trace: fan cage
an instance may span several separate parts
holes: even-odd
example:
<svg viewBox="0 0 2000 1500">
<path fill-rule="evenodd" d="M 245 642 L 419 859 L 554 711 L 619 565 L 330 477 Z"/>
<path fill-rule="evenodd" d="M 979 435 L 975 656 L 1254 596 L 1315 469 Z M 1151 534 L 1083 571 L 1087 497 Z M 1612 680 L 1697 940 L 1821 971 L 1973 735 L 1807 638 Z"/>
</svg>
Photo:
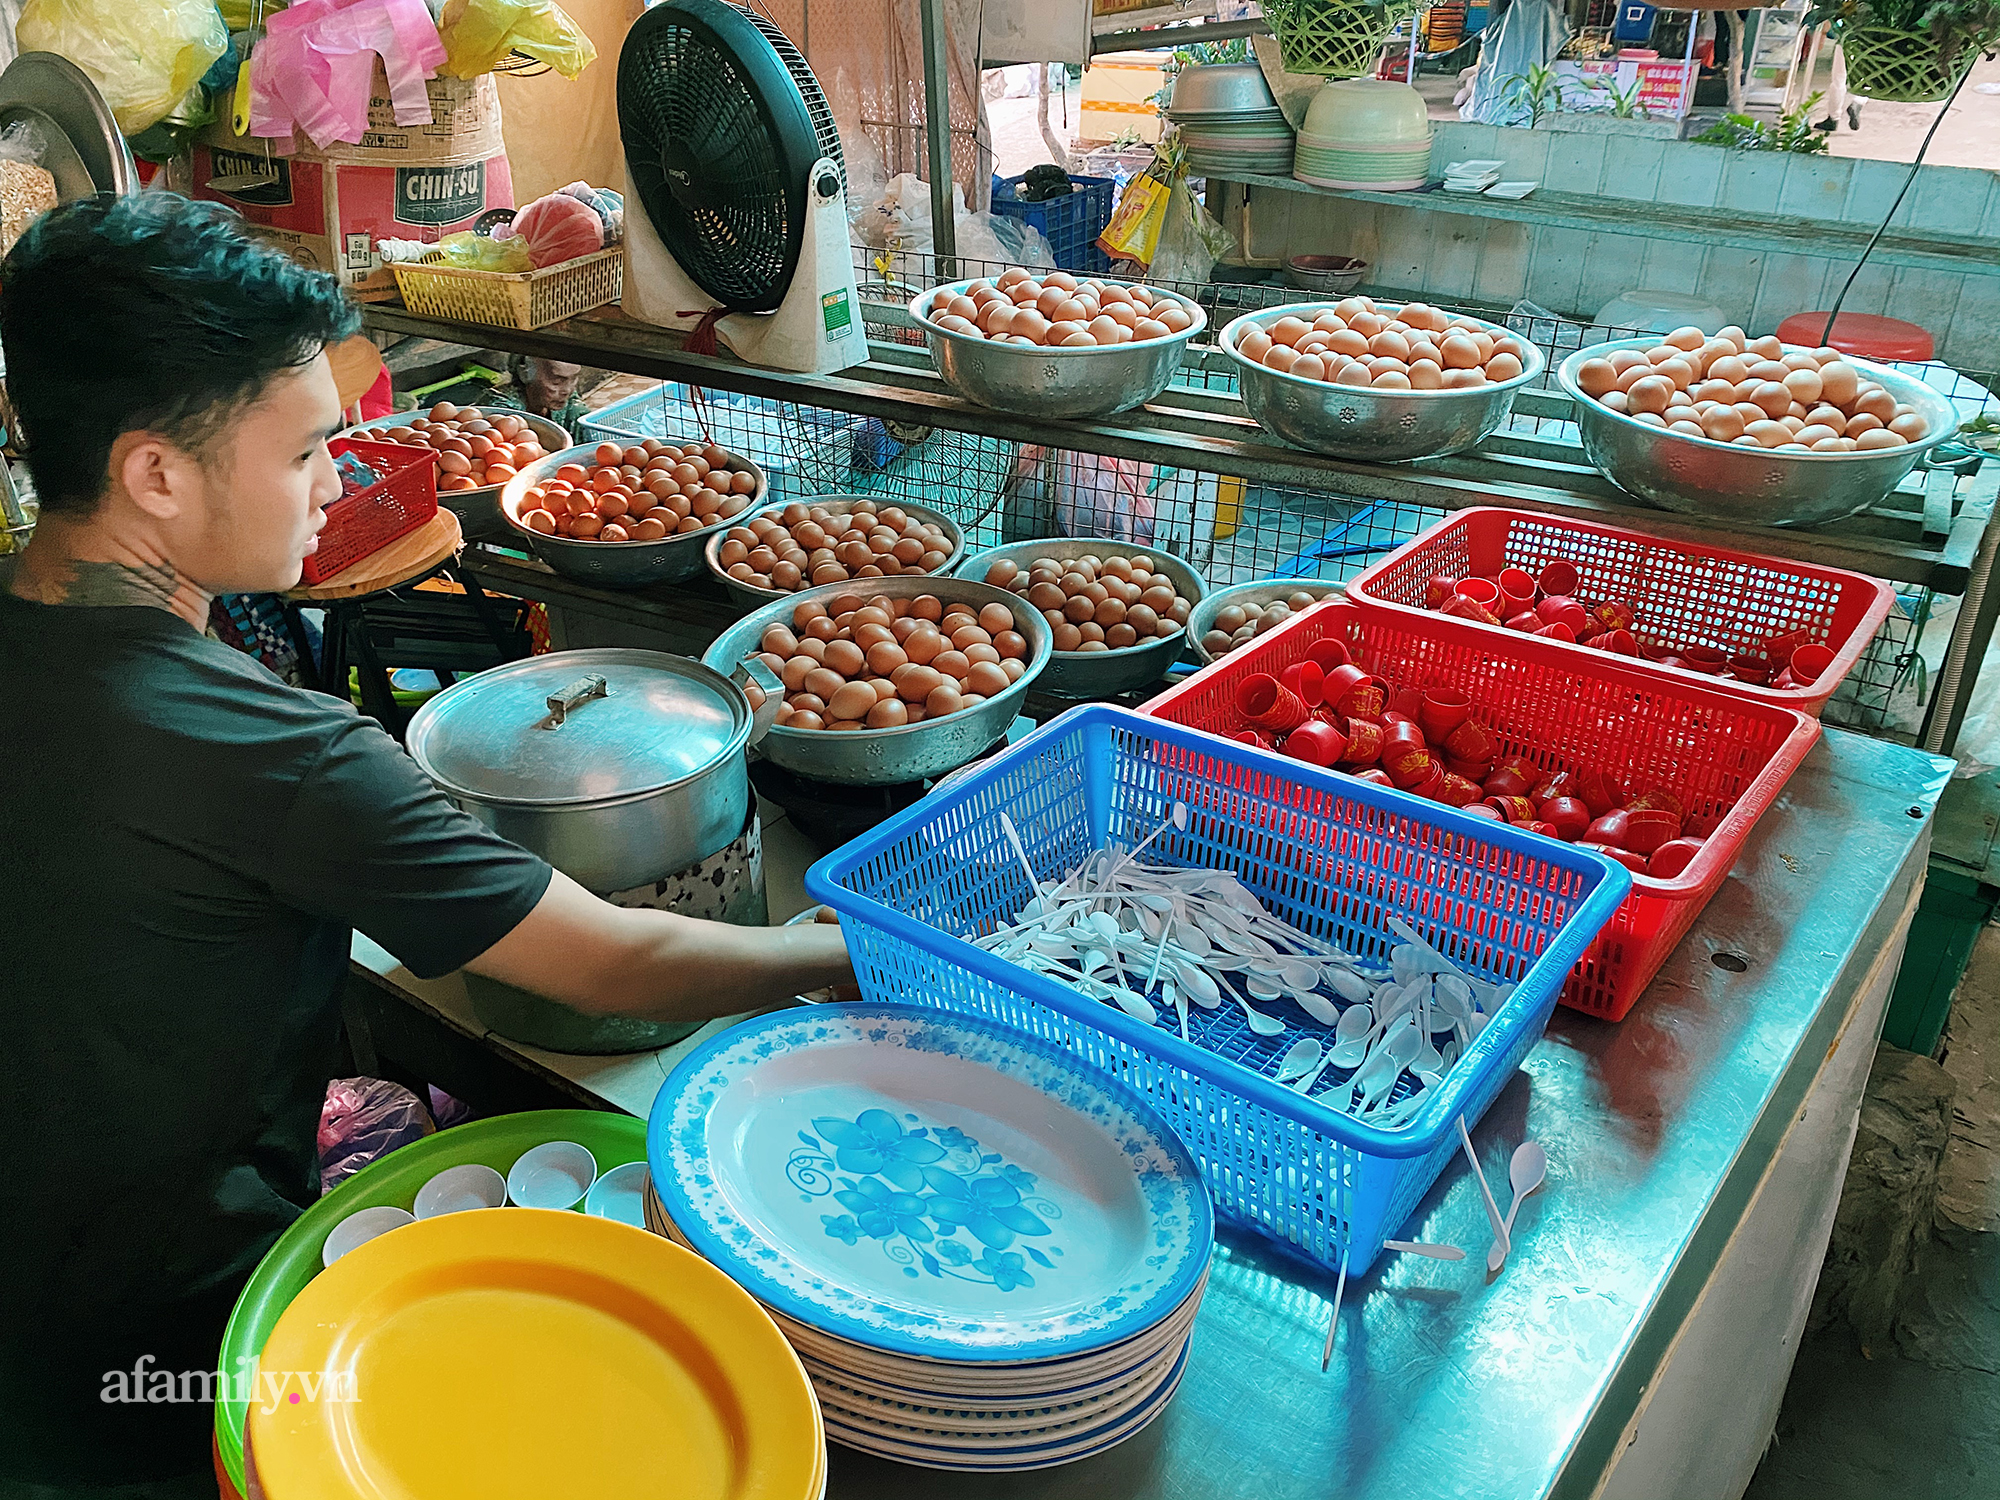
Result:
<svg viewBox="0 0 2000 1500">
<path fill-rule="evenodd" d="M 744 7 L 738 7 L 765 38 L 790 74 L 806 106 L 821 153 L 833 162 L 839 174 L 843 190 L 847 187 L 844 159 L 839 133 L 824 93 L 807 61 L 781 29 L 767 19 Z"/>
</svg>

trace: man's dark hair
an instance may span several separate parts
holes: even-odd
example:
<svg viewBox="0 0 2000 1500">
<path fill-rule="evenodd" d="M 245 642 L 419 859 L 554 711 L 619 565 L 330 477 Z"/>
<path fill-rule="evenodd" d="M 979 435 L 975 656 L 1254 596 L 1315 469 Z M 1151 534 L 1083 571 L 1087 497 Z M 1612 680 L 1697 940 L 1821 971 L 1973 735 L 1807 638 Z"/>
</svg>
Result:
<svg viewBox="0 0 2000 1500">
<path fill-rule="evenodd" d="M 7 387 L 41 506 L 50 513 L 88 514 L 105 492 L 112 445 L 124 433 L 146 430 L 198 455 L 274 376 L 311 362 L 324 346 L 352 335 L 360 316 L 331 276 L 304 268 L 251 236 L 232 209 L 155 190 L 120 198 L 105 195 L 60 206 L 30 226 L 0 265 L 0 341 L 4 341 Z"/>
</svg>

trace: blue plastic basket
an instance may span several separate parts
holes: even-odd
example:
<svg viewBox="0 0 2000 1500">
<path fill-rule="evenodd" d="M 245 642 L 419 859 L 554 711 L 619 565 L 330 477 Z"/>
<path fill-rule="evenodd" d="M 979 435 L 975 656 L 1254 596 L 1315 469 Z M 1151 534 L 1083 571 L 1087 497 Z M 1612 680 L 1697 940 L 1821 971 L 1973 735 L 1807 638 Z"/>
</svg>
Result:
<svg viewBox="0 0 2000 1500">
<path fill-rule="evenodd" d="M 1026 176 L 993 179 L 991 213 L 1035 226 L 1049 241 L 1056 265 L 1065 270 L 1101 275 L 1109 270 L 1111 262 L 1095 242 L 1111 221 L 1118 185 L 1115 179 L 1070 174 L 1073 193 L 1041 202 L 1021 201 L 1016 195 Z"/>
<path fill-rule="evenodd" d="M 805 879 L 810 895 L 840 911 L 863 993 L 871 1000 L 930 1004 L 992 1018 L 1069 1048 L 1134 1089 L 1161 1111 L 1202 1165 L 1218 1215 L 1268 1234 L 1322 1265 L 1363 1273 L 1457 1150 L 1456 1119 L 1478 1120 L 1541 1034 L 1567 973 L 1630 890 L 1630 874 L 1608 859 L 1434 803 L 1108 705 L 1076 708 L 811 867 Z M 1362 957 L 1383 961 L 1396 941 L 1386 920 L 1398 915 L 1466 969 L 1517 988 L 1414 1121 L 1394 1131 L 1360 1123 L 1269 1079 L 1295 1034 L 1256 1037 L 1236 1006 L 1190 1013 L 1192 1044 L 1181 1042 L 1172 1016 L 1154 1028 L 965 941 L 1011 920 L 1033 893 L 999 822 L 1003 810 L 1012 818 L 1040 877 L 1053 881 L 1111 842 L 1127 847 L 1161 825 L 1175 800 L 1188 804 L 1189 828 L 1161 833 L 1146 857 L 1233 872 L 1274 915 Z"/>
</svg>

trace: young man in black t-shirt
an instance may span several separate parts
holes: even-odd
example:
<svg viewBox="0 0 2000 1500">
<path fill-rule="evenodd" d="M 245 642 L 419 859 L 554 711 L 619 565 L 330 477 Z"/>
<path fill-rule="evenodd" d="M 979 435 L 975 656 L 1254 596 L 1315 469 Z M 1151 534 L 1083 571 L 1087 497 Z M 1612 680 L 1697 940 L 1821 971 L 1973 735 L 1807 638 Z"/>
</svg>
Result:
<svg viewBox="0 0 2000 1500">
<path fill-rule="evenodd" d="M 196 1400 L 104 1400 L 120 1393 L 199 1390 L 242 1281 L 314 1192 L 314 1131 L 334 1055 L 351 928 L 362 929 L 423 977 L 463 967 L 590 1011 L 672 1019 L 728 1014 L 852 977 L 836 927 L 750 930 L 606 904 L 449 804 L 379 728 L 336 699 L 299 692 L 202 632 L 212 595 L 291 588 L 340 487 L 326 444 L 341 416 L 324 346 L 352 334 L 358 319 L 334 282 L 252 242 L 218 206 L 153 193 L 66 205 L 32 226 L 0 267 L 0 319 L 9 388 L 43 513 L 0 609 L 0 1248 L 0 1499 L 207 1495 L 209 1407 Z"/>
</svg>

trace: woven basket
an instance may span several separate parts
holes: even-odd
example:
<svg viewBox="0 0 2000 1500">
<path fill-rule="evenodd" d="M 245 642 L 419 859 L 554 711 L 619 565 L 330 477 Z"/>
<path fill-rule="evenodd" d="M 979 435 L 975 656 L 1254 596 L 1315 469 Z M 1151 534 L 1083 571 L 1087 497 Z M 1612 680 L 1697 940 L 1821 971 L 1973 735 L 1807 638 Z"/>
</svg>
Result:
<svg viewBox="0 0 2000 1500">
<path fill-rule="evenodd" d="M 527 330 L 537 329 L 617 300 L 622 296 L 623 250 L 614 246 L 552 267 L 521 273 L 501 273 L 424 263 L 390 265 L 405 306 L 413 313 L 445 319 Z"/>
<path fill-rule="evenodd" d="M 1377 5 L 1354 0 L 1267 0 L 1262 10 L 1277 39 L 1287 72 L 1342 78 L 1372 75 L 1376 55 L 1398 25 L 1417 8 L 1411 0 L 1388 0 Z"/>
<path fill-rule="evenodd" d="M 1846 61 L 1847 91 L 1865 98 L 1896 102 L 1936 102 L 1947 98 L 1978 56 L 1978 47 L 1966 43 L 1948 68 L 1940 67 L 1937 43 L 1929 34 L 1888 29 L 1847 27 L 1838 38 Z"/>
</svg>

